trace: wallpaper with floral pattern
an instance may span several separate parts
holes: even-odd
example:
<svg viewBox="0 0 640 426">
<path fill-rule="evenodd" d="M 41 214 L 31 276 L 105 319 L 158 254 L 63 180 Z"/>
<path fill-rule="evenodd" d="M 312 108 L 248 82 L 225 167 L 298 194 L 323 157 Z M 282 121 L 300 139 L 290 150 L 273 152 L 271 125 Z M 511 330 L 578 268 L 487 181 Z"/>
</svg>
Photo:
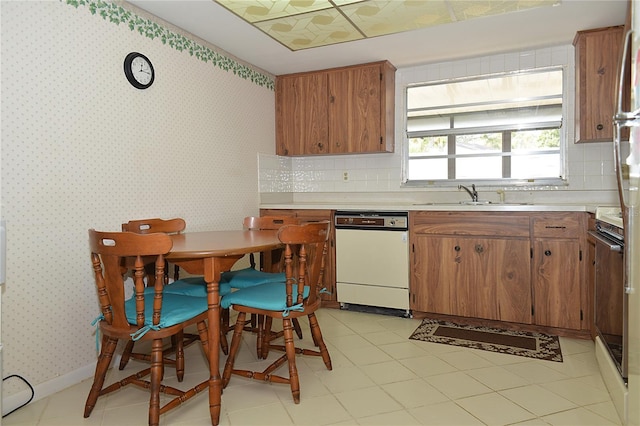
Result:
<svg viewBox="0 0 640 426">
<path fill-rule="evenodd" d="M 258 153 L 273 155 L 275 148 L 275 107 L 272 77 L 215 52 L 215 47 L 202 45 L 128 11 L 114 2 L 85 1 L 0 1 L 1 157 L 1 213 L 7 224 L 7 273 L 2 295 L 3 376 L 21 374 L 36 388 L 36 398 L 91 377 L 96 361 L 95 328 L 90 325 L 99 312 L 88 247 L 88 228 L 114 232 L 130 219 L 184 217 L 188 231 L 211 229 L 241 229 L 243 217 L 259 213 Z M 123 73 L 124 58 L 133 51 L 142 53 L 152 61 L 156 75 L 153 85 L 145 90 L 135 89 Z M 5 410 L 11 407 L 11 399 L 28 400 L 29 390 L 17 379 L 4 381 Z"/>
</svg>

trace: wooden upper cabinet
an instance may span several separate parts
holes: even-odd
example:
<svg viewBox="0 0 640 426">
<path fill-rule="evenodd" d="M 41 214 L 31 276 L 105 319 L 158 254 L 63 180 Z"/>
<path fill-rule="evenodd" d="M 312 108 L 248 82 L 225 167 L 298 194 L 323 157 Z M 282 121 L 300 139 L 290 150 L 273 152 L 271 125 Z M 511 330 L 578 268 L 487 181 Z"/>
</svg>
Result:
<svg viewBox="0 0 640 426">
<path fill-rule="evenodd" d="M 276 154 L 288 156 L 305 155 L 393 152 L 394 123 L 395 69 L 388 61 L 313 72 L 277 76 L 276 84 Z"/>
<path fill-rule="evenodd" d="M 623 26 L 616 26 L 582 31 L 578 32 L 574 39 L 575 55 L 576 102 L 575 121 L 575 143 L 613 141 L 613 118 L 615 107 L 615 95 L 618 90 L 617 83 L 623 40 Z M 623 91 L 624 95 L 623 104 L 627 109 L 629 105 L 629 88 Z M 625 83 L 628 87 L 630 80 L 630 74 L 626 73 L 629 78 L 625 78 Z M 629 138 L 624 133 L 622 138 Z"/>
<path fill-rule="evenodd" d="M 327 73 L 312 73 L 286 77 L 277 77 L 276 84 L 276 151 L 277 155 L 292 156 L 310 154 L 328 154 L 328 98 Z"/>
</svg>

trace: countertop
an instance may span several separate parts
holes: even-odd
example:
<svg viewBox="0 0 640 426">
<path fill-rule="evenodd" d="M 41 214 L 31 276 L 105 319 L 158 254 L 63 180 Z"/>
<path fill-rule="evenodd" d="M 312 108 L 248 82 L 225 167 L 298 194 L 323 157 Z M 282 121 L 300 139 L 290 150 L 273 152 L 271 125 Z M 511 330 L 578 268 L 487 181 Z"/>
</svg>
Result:
<svg viewBox="0 0 640 426">
<path fill-rule="evenodd" d="M 296 209 L 307 210 L 311 209 L 334 210 L 354 210 L 377 211 L 469 211 L 534 212 L 587 212 L 594 213 L 597 206 L 588 204 L 540 204 L 518 203 L 495 203 L 472 205 L 461 203 L 355 203 L 331 203 L 323 202 L 321 203 L 304 203 L 274 204 L 264 203 L 260 205 L 260 209 Z"/>
</svg>

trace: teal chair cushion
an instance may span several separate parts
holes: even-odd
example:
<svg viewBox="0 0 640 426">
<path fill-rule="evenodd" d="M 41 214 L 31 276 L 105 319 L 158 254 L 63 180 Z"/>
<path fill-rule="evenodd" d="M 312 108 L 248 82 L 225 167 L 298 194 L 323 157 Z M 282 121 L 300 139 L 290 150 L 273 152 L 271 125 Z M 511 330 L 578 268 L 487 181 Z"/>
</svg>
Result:
<svg viewBox="0 0 640 426">
<path fill-rule="evenodd" d="M 195 297 L 207 297 L 206 288 L 206 283 L 202 277 L 187 277 L 189 278 L 184 278 L 171 283 L 164 287 L 164 294 L 177 294 Z M 221 282 L 219 285 L 219 293 L 221 297 L 231 292 L 231 288 L 230 284 Z M 149 287 L 153 293 L 153 287 Z"/>
<path fill-rule="evenodd" d="M 272 282 L 285 282 L 285 273 L 271 273 L 260 271 L 250 267 L 244 269 L 224 272 L 221 276 L 221 283 L 228 283 L 232 288 L 241 289 Z"/>
<path fill-rule="evenodd" d="M 208 307 L 206 298 L 200 297 L 194 297 L 177 294 L 170 294 L 164 293 L 161 312 L 161 319 L 159 325 L 153 325 L 153 297 L 145 297 L 145 326 L 132 335 L 133 340 L 137 340 L 150 330 L 157 330 L 175 325 L 190 319 L 206 311 Z M 136 317 L 136 310 L 135 295 L 133 297 L 125 301 L 125 314 L 128 322 L 133 325 L 137 324 Z M 149 290 L 154 290 L 150 286 Z"/>
<path fill-rule="evenodd" d="M 241 305 L 254 308 L 282 312 L 287 312 L 293 310 L 299 311 L 303 310 L 302 306 L 297 306 L 287 307 L 286 302 L 286 286 L 284 282 L 272 282 L 231 292 L 222 298 L 221 303 L 222 308 L 226 309 L 233 305 Z M 305 286 L 303 290 L 303 298 L 308 297 L 309 291 L 309 287 Z"/>
</svg>

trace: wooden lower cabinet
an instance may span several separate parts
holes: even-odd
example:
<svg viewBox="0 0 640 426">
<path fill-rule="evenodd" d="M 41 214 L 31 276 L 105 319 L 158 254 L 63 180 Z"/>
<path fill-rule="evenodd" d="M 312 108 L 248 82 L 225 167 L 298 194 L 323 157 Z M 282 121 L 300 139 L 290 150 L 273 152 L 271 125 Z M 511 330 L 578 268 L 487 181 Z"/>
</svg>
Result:
<svg viewBox="0 0 640 426">
<path fill-rule="evenodd" d="M 578 240 L 564 240 L 542 239 L 535 238 L 533 252 L 534 272 L 533 276 L 534 312 L 535 323 L 538 325 L 579 330 L 582 325 L 580 268 L 581 263 L 580 244 Z"/>
<path fill-rule="evenodd" d="M 435 314 L 527 325 L 554 332 L 567 332 L 578 337 L 591 331 L 593 313 L 586 260 L 589 252 L 586 237 L 588 214 L 572 212 L 457 212 L 411 211 L 409 215 L 410 263 L 410 309 L 415 313 Z M 326 262 L 324 282 L 327 293 L 322 294 L 324 306 L 337 307 L 335 263 L 335 231 L 332 225 Z M 333 210 L 261 209 L 261 215 L 286 215 L 300 218 L 304 222 L 328 220 L 333 224 Z"/>
<path fill-rule="evenodd" d="M 534 302 L 534 323 L 538 325 L 573 330 L 590 330 L 593 307 L 589 304 L 590 299 L 587 279 L 586 264 L 587 246 L 586 237 L 588 215 L 583 213 L 565 212 L 531 214 L 533 268 L 532 283 Z"/>
<path fill-rule="evenodd" d="M 327 220 L 332 224 L 328 244 L 328 249 L 325 263 L 324 284 L 325 291 L 320 294 L 323 301 L 328 302 L 327 306 L 331 306 L 335 301 L 335 306 L 338 307 L 336 289 L 335 258 L 335 232 L 333 224 L 333 211 L 321 209 L 302 210 L 290 209 L 260 209 L 260 216 L 276 215 L 297 217 L 302 222 L 314 222 Z"/>
<path fill-rule="evenodd" d="M 411 269 L 410 298 L 412 310 L 420 312 L 533 325 L 543 327 L 583 332 L 590 329 L 591 308 L 582 251 L 586 244 L 586 214 L 558 212 L 425 212 L 410 213 Z"/>
<path fill-rule="evenodd" d="M 531 323 L 530 252 L 528 238 L 497 238 L 486 236 L 424 234 L 416 233 L 412 243 L 413 256 L 411 301 L 413 310 L 458 316 L 524 323 Z M 494 224 L 488 224 L 484 231 L 489 235 Z M 457 221 L 465 218 L 456 215 L 450 220 Z"/>
</svg>

